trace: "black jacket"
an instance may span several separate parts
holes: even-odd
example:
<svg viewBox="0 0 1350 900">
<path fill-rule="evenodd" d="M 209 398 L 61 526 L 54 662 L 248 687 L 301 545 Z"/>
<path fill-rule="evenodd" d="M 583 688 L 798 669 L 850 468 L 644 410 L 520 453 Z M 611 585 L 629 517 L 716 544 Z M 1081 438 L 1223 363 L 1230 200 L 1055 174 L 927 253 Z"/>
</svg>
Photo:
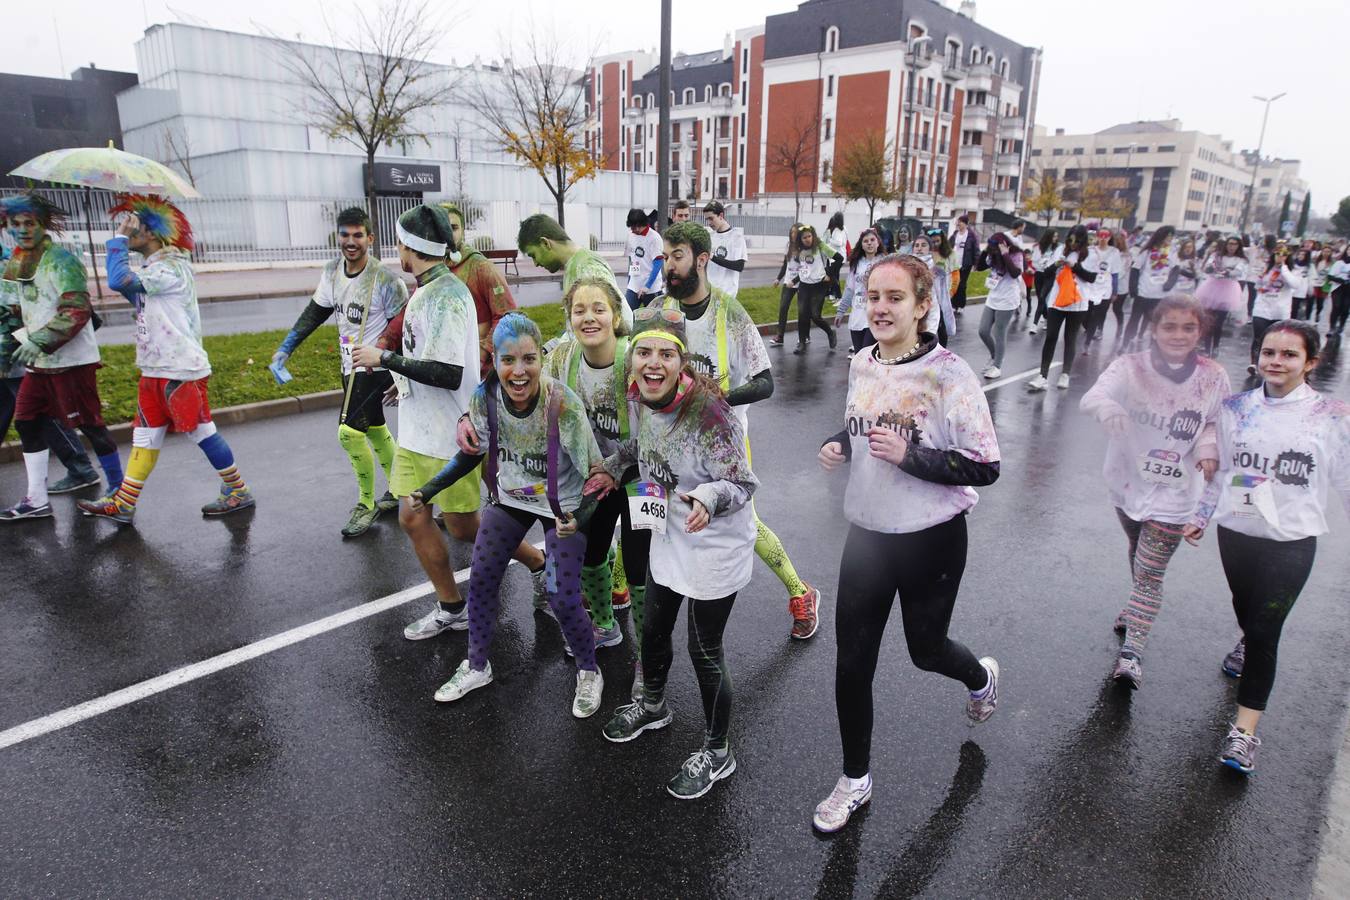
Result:
<svg viewBox="0 0 1350 900">
<path fill-rule="evenodd" d="M 967 227 L 968 236 L 959 264 L 960 269 L 965 270 L 973 268 L 977 262 L 981 248 L 978 236 L 973 229 Z M 954 228 L 948 240 L 955 246 L 957 232 Z"/>
</svg>

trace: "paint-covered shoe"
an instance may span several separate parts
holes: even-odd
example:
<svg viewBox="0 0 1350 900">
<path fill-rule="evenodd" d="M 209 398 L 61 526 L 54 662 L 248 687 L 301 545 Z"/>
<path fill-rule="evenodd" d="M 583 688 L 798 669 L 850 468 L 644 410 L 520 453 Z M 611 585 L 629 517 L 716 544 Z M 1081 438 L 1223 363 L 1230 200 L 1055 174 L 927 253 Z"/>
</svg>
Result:
<svg viewBox="0 0 1350 900">
<path fill-rule="evenodd" d="M 1233 678 L 1241 678 L 1245 661 L 1245 636 L 1238 641 L 1234 649 L 1223 659 L 1222 669 L 1225 674 Z"/>
<path fill-rule="evenodd" d="M 846 775 L 842 775 L 829 796 L 816 806 L 813 818 L 813 824 L 816 829 L 824 833 L 832 833 L 841 830 L 846 824 L 853 813 L 869 802 L 872 792 L 872 782 L 869 774 L 865 779 L 865 784 L 860 788 L 855 789 L 850 787 L 850 778 Z"/>
<path fill-rule="evenodd" d="M 108 519 L 123 525 L 129 525 L 133 523 L 135 508 L 120 504 L 114 497 L 105 497 L 94 501 L 78 500 L 76 505 L 84 515 Z"/>
<path fill-rule="evenodd" d="M 1119 685 L 1135 690 L 1139 689 L 1142 684 L 1142 670 L 1140 660 L 1135 656 L 1123 654 L 1118 657 L 1111 678 Z"/>
<path fill-rule="evenodd" d="M 216 500 L 204 505 L 201 509 L 203 515 L 209 517 L 218 517 L 253 507 L 257 504 L 249 489 L 247 487 L 221 493 Z"/>
<path fill-rule="evenodd" d="M 997 661 L 991 657 L 985 657 L 978 660 L 988 674 L 989 678 L 986 687 L 978 691 L 970 691 L 967 706 L 967 715 L 972 725 L 980 724 L 988 720 L 995 710 L 998 700 L 999 667 Z"/>
<path fill-rule="evenodd" d="M 359 503 L 353 509 L 348 521 L 341 530 L 342 537 L 347 538 L 356 537 L 367 533 L 381 512 L 377 506 L 367 507 Z"/>
<path fill-rule="evenodd" d="M 1240 772 L 1245 775 L 1249 775 L 1254 771 L 1256 752 L 1262 742 L 1254 735 L 1241 731 L 1235 725 L 1230 728 L 1220 758 L 1221 763 Z"/>
<path fill-rule="evenodd" d="M 375 507 L 380 514 L 384 514 L 397 511 L 399 507 L 399 500 L 390 491 L 386 491 L 381 497 L 376 500 Z"/>
</svg>

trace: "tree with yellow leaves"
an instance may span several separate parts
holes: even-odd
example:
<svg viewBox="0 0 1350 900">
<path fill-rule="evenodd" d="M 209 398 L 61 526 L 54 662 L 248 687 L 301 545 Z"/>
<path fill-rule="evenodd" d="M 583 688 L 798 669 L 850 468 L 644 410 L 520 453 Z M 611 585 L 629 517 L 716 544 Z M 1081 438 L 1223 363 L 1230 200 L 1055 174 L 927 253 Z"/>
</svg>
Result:
<svg viewBox="0 0 1350 900">
<path fill-rule="evenodd" d="M 1033 181 L 1034 191 L 1025 198 L 1023 207 L 1024 211 L 1036 217 L 1043 217 L 1048 226 L 1055 212 L 1064 207 L 1064 200 L 1056 177 L 1049 173 L 1043 173 Z"/>
</svg>

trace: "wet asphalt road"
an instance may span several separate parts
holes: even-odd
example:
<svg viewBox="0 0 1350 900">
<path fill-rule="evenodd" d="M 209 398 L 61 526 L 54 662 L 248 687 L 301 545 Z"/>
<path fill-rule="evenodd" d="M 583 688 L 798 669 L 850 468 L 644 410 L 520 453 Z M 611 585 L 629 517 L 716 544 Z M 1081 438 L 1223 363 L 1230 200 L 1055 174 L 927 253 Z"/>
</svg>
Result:
<svg viewBox="0 0 1350 900">
<path fill-rule="evenodd" d="M 527 577 L 511 567 L 493 660 L 497 683 L 451 706 L 430 699 L 466 651 L 464 633 L 411 644 L 400 629 L 428 605 L 422 599 L 0 752 L 0 896 L 33 896 L 995 897 L 1306 897 L 1315 864 L 1328 778 L 1343 726 L 1350 675 L 1339 665 L 1347 632 L 1345 518 L 1340 511 L 1286 631 L 1258 775 L 1245 782 L 1215 761 L 1235 691 L 1218 666 L 1237 635 L 1213 539 L 1179 552 L 1168 574 L 1168 600 L 1146 656 L 1144 690 L 1121 695 L 1106 680 L 1118 644 L 1110 626 L 1128 591 L 1125 543 L 1099 478 L 1103 438 L 1075 407 L 1106 353 L 1083 357 L 1072 390 L 1029 396 L 1022 381 L 989 392 L 1004 459 L 1001 481 L 985 490 L 970 520 L 971 553 L 951 632 L 978 653 L 998 656 L 1004 675 L 998 714 L 978 730 L 967 727 L 961 686 L 911 666 L 895 616 L 876 682 L 873 803 L 833 840 L 813 835 L 809 814 L 837 778 L 840 763 L 833 700 L 833 598 L 845 526 L 840 509 L 844 476 L 821 473 L 814 452 L 841 419 L 846 355 L 827 356 L 821 341 L 804 359 L 773 349 L 778 393 L 751 413 L 761 517 L 779 534 L 804 578 L 822 587 L 824 627 L 811 643 L 789 642 L 785 592 L 762 564 L 738 601 L 727 635 L 737 694 L 732 737 L 740 769 L 700 802 L 677 803 L 663 785 L 702 737 L 698 694 L 679 633 L 671 684 L 674 726 L 619 747 L 601 739 L 601 722 L 627 695 L 633 643 L 600 652 L 607 697 L 602 715 L 580 722 L 569 715 L 573 675 L 554 622 L 530 612 Z M 328 411 L 230 428 L 226 433 L 261 506 L 230 520 L 204 522 L 195 510 L 214 490 L 204 459 L 185 439 L 171 439 L 145 492 L 135 530 L 76 517 L 70 498 L 56 500 L 57 522 L 8 528 L 0 568 L 0 731 L 423 581 L 408 544 L 391 519 L 353 543 L 336 535 L 353 501 L 351 476 Z M 1040 342 L 1016 330 L 1004 372 L 1031 369 Z M 972 311 L 953 347 L 980 368 Z M 22 490 L 22 466 L 0 466 L 0 500 Z M 1241 337 L 1228 339 L 1223 358 L 1239 385 Z M 1326 389 L 1350 396 L 1335 364 Z M 453 547 L 454 566 L 468 565 L 468 547 Z"/>
</svg>

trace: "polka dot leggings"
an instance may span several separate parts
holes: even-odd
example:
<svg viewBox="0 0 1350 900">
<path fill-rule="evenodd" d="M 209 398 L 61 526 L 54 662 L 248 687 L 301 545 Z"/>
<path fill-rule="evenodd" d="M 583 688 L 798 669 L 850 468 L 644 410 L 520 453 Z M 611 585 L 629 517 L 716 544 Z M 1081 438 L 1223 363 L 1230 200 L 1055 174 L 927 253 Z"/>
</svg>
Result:
<svg viewBox="0 0 1350 900">
<path fill-rule="evenodd" d="M 557 537 L 552 516 L 542 516 L 498 505 L 489 505 L 483 512 L 473 551 L 468 595 L 469 632 L 469 661 L 473 670 L 482 671 L 487 665 L 500 605 L 499 591 L 502 577 L 514 551 L 536 519 L 545 527 L 546 578 L 549 604 L 560 624 L 564 637 L 573 653 L 578 669 L 597 671 L 594 640 L 591 623 L 582 603 L 580 579 L 587 538 L 583 532 L 564 538 Z"/>
</svg>

